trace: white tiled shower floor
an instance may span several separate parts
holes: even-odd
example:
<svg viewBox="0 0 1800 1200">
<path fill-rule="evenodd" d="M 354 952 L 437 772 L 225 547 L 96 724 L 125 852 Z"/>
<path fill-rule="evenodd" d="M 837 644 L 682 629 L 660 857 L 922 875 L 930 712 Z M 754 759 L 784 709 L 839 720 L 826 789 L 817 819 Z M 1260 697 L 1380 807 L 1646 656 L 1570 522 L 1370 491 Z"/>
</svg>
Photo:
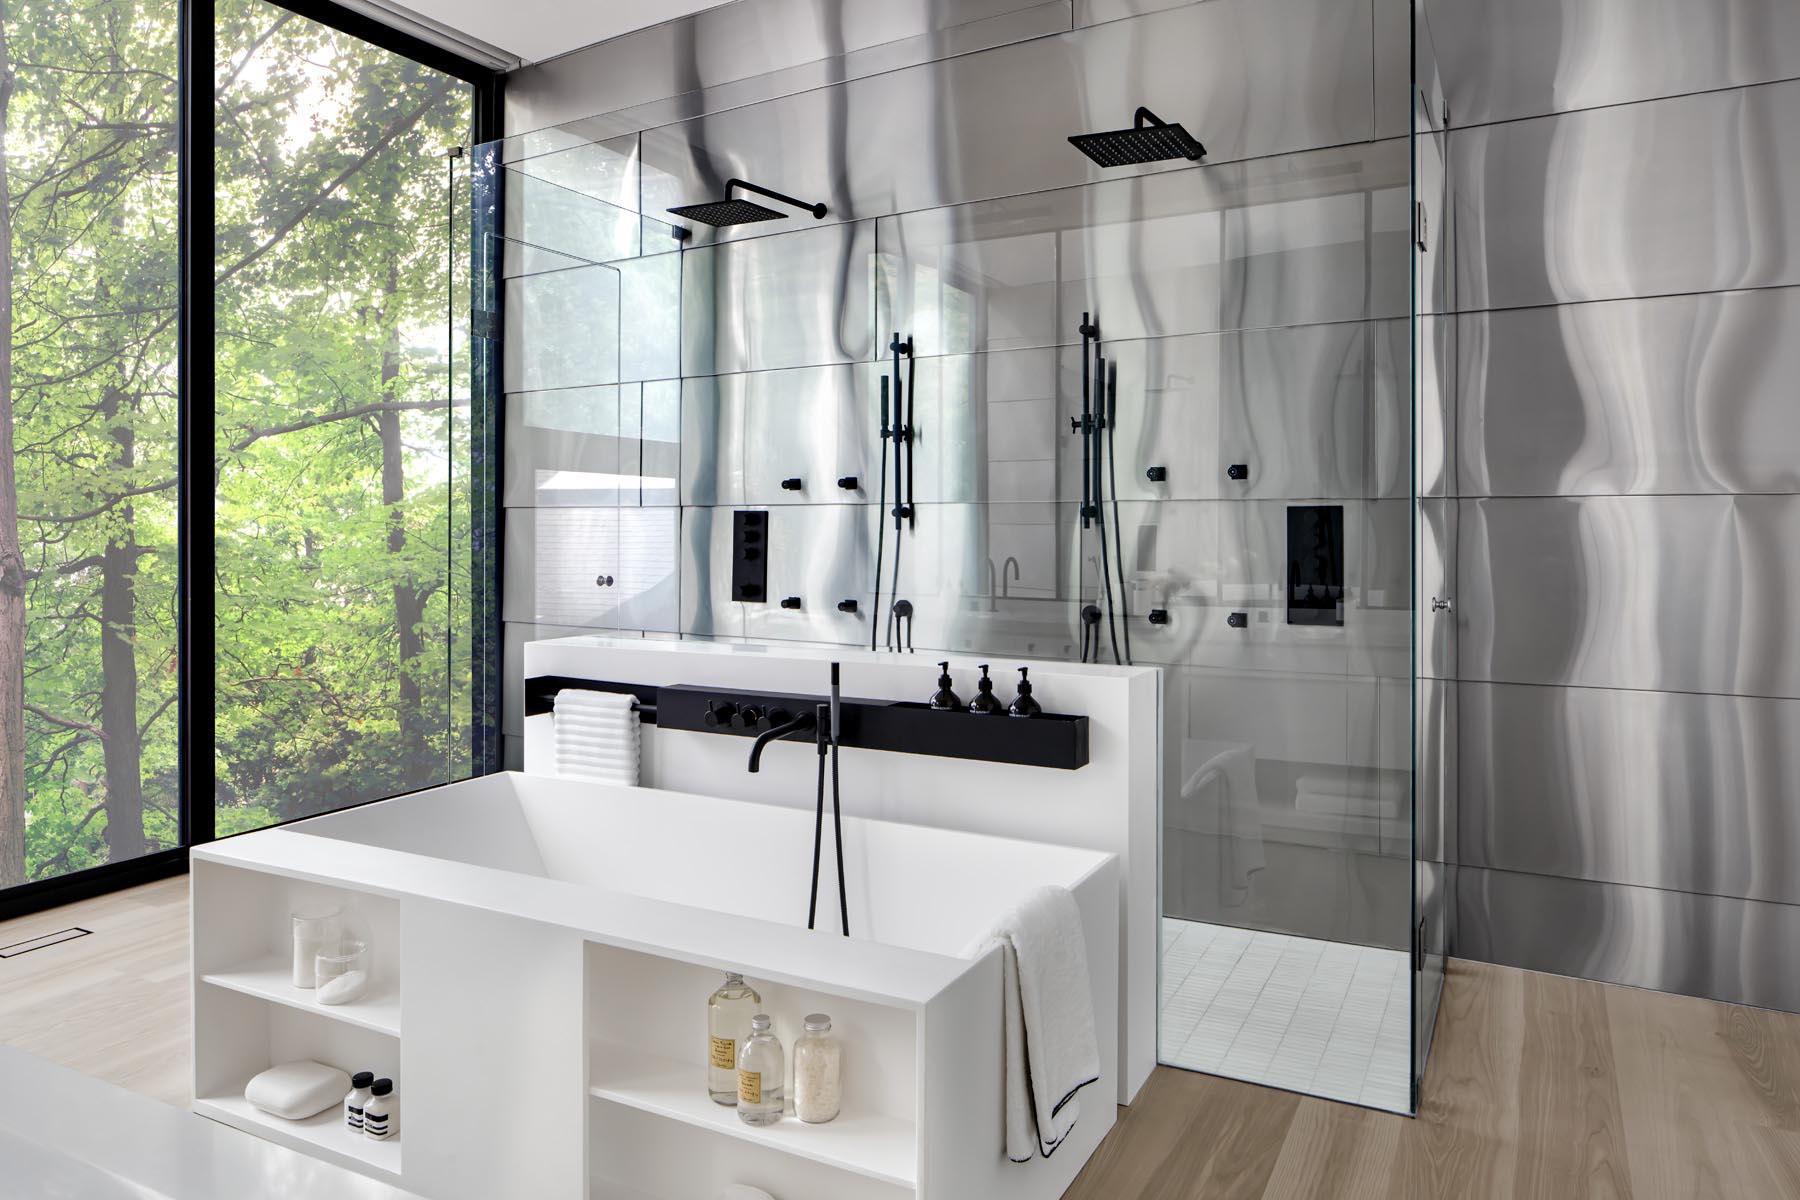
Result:
<svg viewBox="0 0 1800 1200">
<path fill-rule="evenodd" d="M 1408 1112 L 1411 1057 L 1411 974 L 1406 953 L 1163 918 L 1160 1061 L 1170 1065 L 1397 1112 Z"/>
</svg>

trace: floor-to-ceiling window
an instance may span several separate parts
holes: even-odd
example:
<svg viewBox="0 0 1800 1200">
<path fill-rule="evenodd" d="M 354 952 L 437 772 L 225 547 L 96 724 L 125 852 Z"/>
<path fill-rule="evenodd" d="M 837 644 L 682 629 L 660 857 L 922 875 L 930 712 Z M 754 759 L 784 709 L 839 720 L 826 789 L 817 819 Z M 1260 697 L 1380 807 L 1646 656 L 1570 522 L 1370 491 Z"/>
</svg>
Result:
<svg viewBox="0 0 1800 1200">
<path fill-rule="evenodd" d="M 452 224 L 467 233 L 467 188 L 458 188 L 452 149 L 470 144 L 474 89 L 468 83 L 261 0 L 217 0 L 216 11 L 216 659 L 216 824 L 222 834 L 466 776 L 470 772 L 467 606 L 469 574 L 467 469 L 466 385 L 451 374 L 456 335 L 452 285 L 469 255 L 451 253 Z"/>
<path fill-rule="evenodd" d="M 176 622 L 177 77 L 175 0 L 9 0 L 0 23 L 0 296 L 8 336 L 0 339 L 0 888 L 43 880 L 170 846 L 178 836 L 175 640 Z"/>
<path fill-rule="evenodd" d="M 0 906 L 37 903 L 65 888 L 99 889 L 130 863 L 179 865 L 181 845 L 466 776 L 487 767 L 486 715 L 472 700 L 473 663 L 485 653 L 472 618 L 490 581 L 471 568 L 482 500 L 471 487 L 471 450 L 486 419 L 468 405 L 469 174 L 460 149 L 492 135 L 496 76 L 320 0 L 0 0 L 0 498 Z"/>
</svg>

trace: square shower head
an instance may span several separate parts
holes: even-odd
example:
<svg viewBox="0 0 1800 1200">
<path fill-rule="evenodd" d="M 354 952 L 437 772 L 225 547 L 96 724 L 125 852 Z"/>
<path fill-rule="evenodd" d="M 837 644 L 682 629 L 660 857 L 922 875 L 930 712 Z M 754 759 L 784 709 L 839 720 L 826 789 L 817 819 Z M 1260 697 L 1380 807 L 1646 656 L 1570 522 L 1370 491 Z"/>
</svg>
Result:
<svg viewBox="0 0 1800 1200">
<path fill-rule="evenodd" d="M 730 198 L 721 201 L 707 202 L 670 208 L 668 212 L 682 218 L 717 227 L 723 227 L 779 219 L 787 215 L 771 208 L 742 199 Z"/>
<path fill-rule="evenodd" d="M 1179 159 L 1197 160 L 1205 154 L 1204 146 L 1191 136 L 1180 123 L 1152 125 L 1072 136 L 1067 140 L 1101 167 L 1108 168 Z"/>
</svg>

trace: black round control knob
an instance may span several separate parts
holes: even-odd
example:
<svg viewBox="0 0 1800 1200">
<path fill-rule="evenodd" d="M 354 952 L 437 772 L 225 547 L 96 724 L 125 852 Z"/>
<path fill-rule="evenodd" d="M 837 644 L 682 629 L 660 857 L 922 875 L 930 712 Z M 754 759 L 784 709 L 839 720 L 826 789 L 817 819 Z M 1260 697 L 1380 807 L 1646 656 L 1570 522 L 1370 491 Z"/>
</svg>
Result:
<svg viewBox="0 0 1800 1200">
<path fill-rule="evenodd" d="M 732 702 L 708 701 L 704 721 L 707 726 L 715 728 L 729 723 L 736 713 L 736 707 Z"/>
</svg>

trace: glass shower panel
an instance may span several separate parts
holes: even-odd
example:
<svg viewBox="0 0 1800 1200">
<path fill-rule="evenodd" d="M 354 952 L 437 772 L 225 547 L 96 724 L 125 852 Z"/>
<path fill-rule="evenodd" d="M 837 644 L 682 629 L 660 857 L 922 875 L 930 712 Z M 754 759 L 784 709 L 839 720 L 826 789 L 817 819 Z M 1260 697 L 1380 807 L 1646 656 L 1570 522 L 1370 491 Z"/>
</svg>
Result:
<svg viewBox="0 0 1800 1200">
<path fill-rule="evenodd" d="M 1413 5 L 1412 137 L 1414 230 L 1412 247 L 1413 313 L 1410 331 L 1411 395 L 1417 430 L 1413 440 L 1416 650 L 1414 697 L 1414 744 L 1416 748 L 1413 1079 L 1415 1102 L 1422 1082 L 1445 981 L 1447 954 L 1454 943 L 1457 737 L 1457 632 L 1454 614 L 1457 522 L 1454 439 L 1454 319 L 1447 316 L 1451 291 L 1453 198 L 1447 188 L 1448 115 L 1430 27 L 1421 6 Z"/>
</svg>

